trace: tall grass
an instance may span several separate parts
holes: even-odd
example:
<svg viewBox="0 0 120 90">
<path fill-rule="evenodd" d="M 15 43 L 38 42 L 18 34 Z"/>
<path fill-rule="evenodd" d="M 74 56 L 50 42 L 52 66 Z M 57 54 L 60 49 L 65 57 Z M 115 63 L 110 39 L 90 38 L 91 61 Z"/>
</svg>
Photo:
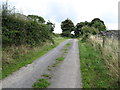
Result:
<svg viewBox="0 0 120 90">
<path fill-rule="evenodd" d="M 112 81 L 111 77 L 107 74 L 108 72 L 107 68 L 106 67 L 103 62 L 104 62 L 102 58 L 102 56 L 98 49 L 97 50 L 90 44 L 92 43 L 80 41 L 79 43 L 80 55 L 80 64 L 81 64 L 80 66 L 82 77 L 83 88 L 110 88 L 115 87 L 111 84 L 113 84 Z"/>
<path fill-rule="evenodd" d="M 119 83 L 120 81 L 119 75 L 120 69 L 119 71 L 120 66 L 118 64 L 118 57 L 119 59 L 118 54 L 119 50 L 118 45 L 118 40 L 114 38 L 112 38 L 104 37 L 104 44 L 103 42 L 103 38 L 99 36 L 90 36 L 90 40 L 95 48 L 98 48 L 100 51 L 104 60 L 105 64 L 107 67 L 109 71 L 108 75 L 109 75 L 113 78 L 113 82 L 115 83 Z"/>
</svg>

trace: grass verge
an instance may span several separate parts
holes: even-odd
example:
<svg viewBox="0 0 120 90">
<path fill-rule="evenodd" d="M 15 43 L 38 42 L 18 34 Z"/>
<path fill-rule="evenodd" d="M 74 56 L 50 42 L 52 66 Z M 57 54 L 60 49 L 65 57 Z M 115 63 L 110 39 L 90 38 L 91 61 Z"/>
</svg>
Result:
<svg viewBox="0 0 120 90">
<path fill-rule="evenodd" d="M 83 88 L 115 88 L 117 87 L 115 83 L 113 78 L 111 78 L 110 74 L 109 76 L 109 71 L 106 66 L 102 56 L 99 50 L 94 48 L 93 47 L 90 43 L 86 42 L 79 41 L 80 57 L 81 68 L 82 78 Z"/>
<path fill-rule="evenodd" d="M 13 52 L 10 47 L 8 47 L 10 48 L 3 51 L 4 54 L 2 64 L 3 62 L 2 67 L 2 79 L 6 77 L 10 74 L 14 72 L 20 68 L 28 64 L 30 64 L 35 60 L 43 55 L 58 45 L 65 40 L 66 40 L 66 38 L 56 37 L 58 38 L 54 38 L 55 44 L 53 45 L 49 44 L 33 48 L 31 48 L 27 49 L 27 53 L 26 53 L 22 55 L 19 55 L 22 53 L 20 52 L 21 50 L 23 51 L 22 52 L 26 50 L 24 48 L 23 50 L 21 49 L 23 48 L 15 49 Z M 12 47 L 15 48 L 17 47 Z M 5 61 L 6 60 L 8 61 Z"/>
</svg>

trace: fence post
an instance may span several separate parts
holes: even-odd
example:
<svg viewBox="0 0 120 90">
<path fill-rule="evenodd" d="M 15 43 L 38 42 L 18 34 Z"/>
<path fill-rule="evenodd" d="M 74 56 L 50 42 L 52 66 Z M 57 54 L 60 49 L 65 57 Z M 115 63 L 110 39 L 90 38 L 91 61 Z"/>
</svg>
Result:
<svg viewBox="0 0 120 90">
<path fill-rule="evenodd" d="M 107 37 L 103 36 L 103 41 L 102 46 L 105 47 L 105 42 L 106 38 Z"/>
</svg>

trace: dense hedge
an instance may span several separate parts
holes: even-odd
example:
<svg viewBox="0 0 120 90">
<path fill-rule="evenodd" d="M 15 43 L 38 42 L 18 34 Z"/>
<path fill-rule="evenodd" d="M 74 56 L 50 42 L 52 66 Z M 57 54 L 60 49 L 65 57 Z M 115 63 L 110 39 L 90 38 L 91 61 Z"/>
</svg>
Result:
<svg viewBox="0 0 120 90">
<path fill-rule="evenodd" d="M 40 43 L 48 41 L 48 40 L 53 42 L 51 35 L 50 28 L 47 24 L 39 23 L 35 21 L 28 19 L 27 20 L 27 16 L 20 14 L 19 15 L 15 13 L 11 13 L 9 10 L 3 9 L 2 14 L 2 37 L 3 47 L 5 46 L 9 46 L 14 44 L 15 45 L 27 44 L 34 45 L 40 44 Z"/>
</svg>

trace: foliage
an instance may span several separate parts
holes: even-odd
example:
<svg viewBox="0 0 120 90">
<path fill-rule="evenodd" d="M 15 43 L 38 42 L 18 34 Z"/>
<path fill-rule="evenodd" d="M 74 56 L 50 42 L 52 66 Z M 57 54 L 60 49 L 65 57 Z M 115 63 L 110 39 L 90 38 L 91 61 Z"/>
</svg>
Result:
<svg viewBox="0 0 120 90">
<path fill-rule="evenodd" d="M 43 74 L 42 76 L 45 78 L 51 79 L 52 77 L 52 75 L 48 74 Z"/>
<path fill-rule="evenodd" d="M 71 32 L 74 31 L 74 26 L 73 22 L 69 19 L 65 19 L 67 20 L 61 22 L 62 35 L 66 37 L 71 37 Z"/>
<path fill-rule="evenodd" d="M 36 88 L 47 88 L 50 84 L 47 79 L 39 79 L 38 81 L 34 83 L 33 87 Z"/>
<path fill-rule="evenodd" d="M 106 27 L 103 21 L 98 18 L 96 18 L 92 20 L 90 24 L 92 27 L 96 28 L 100 31 L 105 31 L 106 29 Z"/>
<path fill-rule="evenodd" d="M 101 31 L 105 31 L 106 29 L 106 27 L 103 21 L 98 18 L 93 19 L 91 22 L 86 22 L 88 21 L 77 23 L 77 24 L 74 28 L 74 26 L 73 22 L 69 19 L 67 19 L 61 23 L 62 35 L 68 37 L 72 37 L 72 36 L 71 32 L 74 31 L 74 37 L 80 37 L 80 35 L 89 34 L 87 33 L 91 34 L 95 34 L 94 35 L 99 33 Z"/>
<path fill-rule="evenodd" d="M 63 61 L 64 59 L 64 57 L 60 57 L 55 60 L 59 61 Z"/>
<path fill-rule="evenodd" d="M 82 35 L 83 33 L 81 31 L 82 27 L 85 25 L 84 22 L 79 22 L 81 23 L 77 23 L 77 25 L 76 25 L 74 33 L 75 33 L 75 37 L 79 37 L 81 33 Z"/>
<path fill-rule="evenodd" d="M 70 32 L 71 31 L 64 31 L 64 33 L 63 31 L 61 35 L 65 37 L 71 37 L 72 36 Z"/>
<path fill-rule="evenodd" d="M 91 22 L 86 22 L 88 21 L 77 23 L 75 30 L 75 37 L 80 37 L 78 36 L 83 35 L 87 33 L 88 34 L 89 33 L 90 34 L 94 34 L 94 35 L 99 33 L 101 31 L 105 31 L 106 29 L 106 27 L 103 21 L 98 18 L 93 19 Z"/>
<path fill-rule="evenodd" d="M 91 33 L 95 31 L 92 30 L 95 30 L 91 27 L 87 26 L 83 26 L 81 29 L 81 31 L 83 35 L 82 41 L 87 41 L 89 37 L 90 34 L 93 34 Z"/>
<path fill-rule="evenodd" d="M 89 33 L 93 34 L 97 34 L 99 32 L 96 28 L 88 26 L 84 26 L 81 28 L 81 32 L 85 35 L 86 34 L 91 34 Z"/>
<path fill-rule="evenodd" d="M 42 43 L 42 42 L 51 41 L 53 43 L 54 43 L 52 38 L 51 35 L 50 29 L 48 25 L 44 24 L 45 21 L 44 20 L 42 17 L 34 15 L 28 15 L 28 17 L 22 14 L 18 13 L 13 13 L 12 10 L 8 10 L 8 6 L 7 4 L 3 4 L 2 17 L 2 37 L 3 47 L 9 46 L 14 44 L 15 45 L 27 44 L 32 45 L 38 45 Z"/>
<path fill-rule="evenodd" d="M 55 24 L 51 23 L 53 22 L 48 21 L 47 24 L 50 28 L 50 31 L 53 32 L 55 27 Z"/>
<path fill-rule="evenodd" d="M 40 23 L 45 23 L 44 17 L 43 19 L 41 16 L 33 15 L 28 15 L 27 17 L 32 20 Z"/>
<path fill-rule="evenodd" d="M 81 31 L 83 34 L 87 34 L 91 33 L 90 29 L 91 28 L 87 26 L 83 26 L 81 30 Z"/>
</svg>

